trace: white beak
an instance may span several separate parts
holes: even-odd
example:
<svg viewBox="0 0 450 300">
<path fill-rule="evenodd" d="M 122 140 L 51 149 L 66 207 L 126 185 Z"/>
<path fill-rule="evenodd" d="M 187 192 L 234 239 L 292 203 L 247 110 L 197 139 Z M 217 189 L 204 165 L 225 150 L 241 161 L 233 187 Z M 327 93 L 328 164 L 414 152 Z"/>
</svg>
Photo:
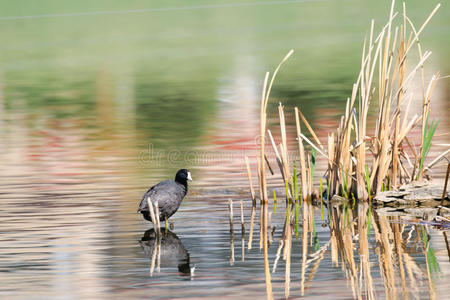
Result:
<svg viewBox="0 0 450 300">
<path fill-rule="evenodd" d="M 189 171 L 188 174 L 187 179 L 191 181 L 192 181 L 191 173 Z"/>
</svg>

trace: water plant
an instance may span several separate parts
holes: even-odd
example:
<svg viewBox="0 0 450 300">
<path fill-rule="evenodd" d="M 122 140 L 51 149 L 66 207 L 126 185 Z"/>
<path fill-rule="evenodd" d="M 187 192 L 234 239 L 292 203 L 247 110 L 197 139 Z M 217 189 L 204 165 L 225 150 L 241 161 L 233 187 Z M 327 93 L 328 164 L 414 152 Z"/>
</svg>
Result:
<svg viewBox="0 0 450 300">
<path fill-rule="evenodd" d="M 274 204 L 274 214 L 276 214 L 277 200 L 276 196 L 276 192 L 274 188 L 273 192 Z"/>
<path fill-rule="evenodd" d="M 323 208 L 323 181 L 321 177 L 320 182 L 320 191 L 319 195 L 320 203 L 321 217 L 322 221 L 324 219 Z"/>
<path fill-rule="evenodd" d="M 396 189 L 400 184 L 421 179 L 426 171 L 425 163 L 438 122 L 428 123 L 432 93 L 439 78 L 436 74 L 425 84 L 424 63 L 432 52 L 423 52 L 418 37 L 440 6 L 436 6 L 422 25 L 417 30 L 407 15 L 405 3 L 401 14 L 394 12 L 393 0 L 388 20 L 378 34 L 374 33 L 374 21 L 371 22 L 370 30 L 362 49 L 361 68 L 336 131 L 328 134 L 326 147 L 323 145 L 298 106 L 294 108 L 298 164 L 290 165 L 293 155 L 289 155 L 288 150 L 285 109 L 281 102 L 278 106 L 281 142 L 277 143 L 267 125 L 267 107 L 275 77 L 283 64 L 292 54 L 292 49 L 276 68 L 269 82 L 269 72 L 265 76 L 260 106 L 259 151 L 257 159 L 257 173 L 261 208 L 260 217 L 260 247 L 264 252 L 264 266 L 267 297 L 273 300 L 273 295 L 268 254 L 268 209 L 267 182 L 265 168 L 270 165 L 265 152 L 266 132 L 269 138 L 280 173 L 286 201 L 286 206 L 283 231 L 273 268 L 274 272 L 283 247 L 286 264 L 285 283 L 285 297 L 289 297 L 290 267 L 292 231 L 298 239 L 300 223 L 302 230 L 301 295 L 304 295 L 308 252 L 308 241 L 316 254 L 323 249 L 318 242 L 313 207 L 314 201 L 319 197 L 321 208 L 321 215 L 323 220 L 323 183 L 320 179 L 320 193 L 313 192 L 315 167 L 319 157 L 325 158 L 327 163 L 326 177 L 327 216 L 331 234 L 330 242 L 333 261 L 339 248 L 343 266 L 351 281 L 355 298 L 361 299 L 364 291 L 369 299 L 374 299 L 368 251 L 368 245 L 373 231 L 377 244 L 381 246 L 380 268 L 389 298 L 395 297 L 396 291 L 393 264 L 393 248 L 389 237 L 395 232 L 398 244 L 403 230 L 396 226 L 391 227 L 385 217 L 374 220 L 371 205 L 371 197 L 382 190 Z M 410 107 L 417 98 L 408 88 L 417 74 L 421 75 L 422 89 L 421 114 L 410 115 Z M 408 134 L 423 121 L 419 155 L 415 150 Z M 251 249 L 255 200 L 249 161 L 246 156 L 246 162 L 253 204 L 249 243 L 247 248 Z M 357 266 L 354 256 L 354 227 L 357 226 L 361 258 L 361 269 Z M 395 247 L 400 264 L 402 288 L 406 293 L 401 245 Z M 407 65 L 413 45 L 417 45 L 418 53 L 417 63 L 412 68 Z M 331 201 L 334 195 L 347 197 L 340 210 L 333 209 Z M 367 287 L 361 291 L 359 269 Z M 274 214 L 277 206 L 277 194 L 273 188 Z M 398 26 L 394 23 L 398 18 L 402 20 Z M 353 202 L 347 200 L 351 195 Z M 376 112 L 374 116 L 368 110 Z M 428 167 L 437 162 L 433 161 Z"/>
<path fill-rule="evenodd" d="M 435 121 L 430 124 L 432 125 L 428 125 L 428 114 L 427 114 L 424 128 L 422 141 L 423 141 L 421 154 L 418 172 L 416 180 L 418 180 L 423 174 L 423 168 L 424 162 L 430 150 L 431 146 L 431 141 L 433 137 L 439 121 Z"/>
<path fill-rule="evenodd" d="M 328 165 L 325 176 L 327 181 L 327 200 L 334 195 L 341 195 L 347 198 L 351 196 L 358 200 L 369 201 L 372 195 L 384 190 L 395 189 L 401 184 L 421 179 L 426 170 L 424 166 L 438 122 L 428 123 L 432 93 L 439 78 L 438 74 L 433 75 L 427 84 L 425 80 L 424 63 L 430 57 L 431 51 L 422 52 L 419 36 L 439 7 L 439 3 L 418 30 L 407 15 L 405 4 L 401 14 L 394 12 L 395 1 L 392 1 L 389 18 L 378 34 L 374 33 L 374 21 L 371 22 L 370 31 L 362 47 L 361 69 L 352 90 L 352 94 L 347 100 L 344 114 L 341 118 L 337 130 L 328 134 L 326 150 L 299 107 L 294 108 L 296 131 L 296 138 L 298 146 L 299 177 L 295 166 L 293 175 L 290 174 L 291 167 L 288 153 L 285 114 L 284 108 L 280 103 L 278 107 L 281 142 L 277 145 L 269 129 L 268 133 L 285 188 L 287 202 L 292 201 L 296 212 L 298 189 L 300 185 L 300 208 L 303 201 L 308 201 L 319 196 L 313 193 L 314 173 L 316 162 L 316 155 L 326 158 Z M 275 71 L 268 86 L 268 73 L 266 76 L 261 105 L 261 123 L 260 127 L 261 141 L 259 161 L 261 200 L 264 204 L 267 200 L 265 173 L 264 169 L 265 149 L 262 143 L 265 139 L 266 125 L 266 109 L 274 79 L 280 67 L 293 52 L 291 50 Z M 422 85 L 422 110 L 421 115 L 409 113 L 411 105 L 419 99 L 408 88 L 420 72 Z M 418 155 L 411 145 L 412 138 L 408 137 L 411 130 L 421 123 L 422 120 L 422 135 Z M 411 50 L 417 44 L 418 54 L 417 63 L 412 68 L 408 66 Z M 371 109 L 376 112 L 373 123 L 369 114 L 369 109 L 373 103 L 378 104 Z M 311 136 L 310 140 L 302 131 L 303 125 Z M 397 19 L 401 19 L 400 25 L 394 24 Z M 304 142 L 311 147 L 308 151 Z"/>
</svg>

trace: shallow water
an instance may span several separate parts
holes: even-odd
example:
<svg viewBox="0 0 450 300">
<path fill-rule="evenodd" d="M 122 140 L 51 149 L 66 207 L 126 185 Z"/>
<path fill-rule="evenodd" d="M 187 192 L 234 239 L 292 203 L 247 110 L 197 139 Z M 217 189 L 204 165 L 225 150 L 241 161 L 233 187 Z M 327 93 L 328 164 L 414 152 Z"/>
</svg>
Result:
<svg viewBox="0 0 450 300">
<path fill-rule="evenodd" d="M 272 69 L 292 47 L 296 52 L 280 73 L 273 91 L 273 104 L 282 101 L 289 108 L 299 105 L 321 138 L 335 128 L 358 71 L 362 40 L 372 17 L 380 24 L 386 20 L 388 4 L 347 1 L 345 7 L 334 1 L 293 1 L 275 5 L 251 5 L 258 2 L 217 1 L 214 8 L 206 1 L 163 1 L 136 1 L 111 3 L 106 1 L 66 3 L 41 0 L 39 6 L 17 1 L 0 4 L 1 41 L 0 58 L 0 297 L 6 299 L 94 299 L 133 297 L 157 299 L 178 298 L 265 298 L 264 257 L 259 249 L 259 222 L 255 225 L 252 250 L 244 250 L 243 262 L 238 203 L 244 201 L 246 227 L 245 246 L 248 246 L 251 203 L 243 157 L 255 153 L 258 128 L 258 104 L 264 72 Z M 152 241 L 141 241 L 152 225 L 136 213 L 140 198 L 149 186 L 174 175 L 180 167 L 190 168 L 194 178 L 189 193 L 178 212 L 170 220 L 175 226 L 162 249 L 167 255 L 171 244 L 180 249 L 182 260 L 162 257 L 160 269 L 151 270 Z M 305 296 L 309 298 L 353 298 L 348 272 L 334 262 L 331 245 L 324 249 L 317 270 L 313 260 L 306 270 Z M 444 7 L 428 26 L 421 42 L 433 51 L 429 67 L 447 75 L 450 69 L 446 51 L 450 44 L 448 32 L 449 9 Z M 450 266 L 442 231 L 427 227 L 440 271 L 431 275 L 437 295 L 449 295 Z M 428 299 L 427 262 L 418 239 L 403 246 L 418 270 L 414 281 L 407 281 L 412 295 Z M 387 297 L 377 251 L 383 251 L 372 230 L 369 252 L 373 275 L 373 288 L 378 299 Z M 449 127 L 448 89 L 438 84 L 432 109 L 443 134 Z M 301 240 L 293 239 L 291 263 L 291 298 L 300 297 L 302 251 Z M 271 218 L 275 236 L 269 252 L 270 267 L 274 263 L 283 225 L 283 205 L 279 205 L 277 214 Z M 272 278 L 276 298 L 284 297 L 285 261 L 281 259 Z M 413 0 L 408 9 L 419 25 L 435 5 Z M 319 247 L 326 247 L 331 235 L 316 208 L 315 221 Z M 234 263 L 231 254 L 227 202 L 231 198 L 235 204 Z M 277 139 L 277 111 L 271 108 L 269 121 Z M 448 136 L 437 135 L 437 144 L 449 143 Z M 325 167 L 319 160 L 316 173 L 319 179 Z M 402 294 L 401 281 L 396 269 L 397 292 Z M 279 185 L 277 175 L 268 179 L 272 187 Z M 438 144 L 430 157 L 446 149 Z M 444 167 L 439 166 L 432 172 L 439 177 Z M 404 229 L 408 234 L 414 226 L 408 225 Z"/>
</svg>

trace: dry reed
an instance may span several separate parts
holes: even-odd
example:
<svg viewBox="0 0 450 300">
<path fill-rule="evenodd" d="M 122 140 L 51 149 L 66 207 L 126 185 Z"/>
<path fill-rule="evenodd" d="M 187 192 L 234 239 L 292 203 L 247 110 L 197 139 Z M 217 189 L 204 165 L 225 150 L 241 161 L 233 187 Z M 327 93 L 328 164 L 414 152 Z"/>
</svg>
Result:
<svg viewBox="0 0 450 300">
<path fill-rule="evenodd" d="M 234 220 L 233 211 L 233 203 L 232 199 L 229 199 L 228 207 L 229 209 L 229 219 L 230 229 L 230 233 L 234 233 L 233 218 Z"/>
<path fill-rule="evenodd" d="M 229 214 L 230 232 L 230 266 L 234 265 L 235 258 L 234 247 L 234 233 L 233 218 L 234 220 L 233 211 L 233 203 L 232 199 L 229 199 L 228 207 L 229 209 Z"/>
<path fill-rule="evenodd" d="M 447 167 L 446 176 L 444 184 L 443 192 L 442 194 L 441 201 L 440 205 L 442 206 L 444 202 L 445 197 L 447 192 L 447 186 L 449 178 L 450 172 L 450 163 L 448 163 Z"/>
<path fill-rule="evenodd" d="M 253 201 L 253 205 L 256 205 L 255 191 L 254 190 L 252 178 L 251 170 L 249 161 L 247 156 L 246 155 L 245 159 L 247 170 L 248 177 L 249 181 L 250 188 L 252 200 Z"/>
<path fill-rule="evenodd" d="M 155 204 L 152 203 L 150 197 L 147 197 L 147 203 L 149 208 L 150 214 L 151 219 L 154 227 L 155 233 L 156 231 L 157 236 L 161 236 L 160 224 L 159 217 L 159 211 L 158 202 L 155 202 Z"/>
<path fill-rule="evenodd" d="M 263 237 L 259 240 L 263 242 L 265 278 L 267 298 L 272 300 L 273 298 L 271 279 L 269 267 L 268 254 L 268 247 L 267 224 L 268 211 L 267 206 L 268 201 L 266 176 L 265 171 L 265 138 L 266 126 L 267 110 L 267 106 L 270 94 L 275 78 L 282 64 L 290 57 L 294 50 L 291 50 L 281 62 L 275 70 L 269 83 L 269 72 L 267 72 L 265 76 L 261 101 L 260 114 L 260 155 L 257 160 L 258 172 L 258 177 L 261 205 L 261 227 L 260 233 Z"/>
<path fill-rule="evenodd" d="M 431 98 L 439 76 L 435 75 L 426 83 L 424 73 L 424 62 L 431 56 L 429 51 L 422 52 L 419 36 L 439 7 L 435 8 L 417 31 L 408 16 L 404 4 L 400 26 L 393 23 L 400 17 L 394 10 L 395 1 L 392 1 L 388 21 L 382 28 L 379 34 L 374 33 L 375 22 L 371 22 L 370 31 L 362 49 L 361 68 L 336 131 L 327 136 L 327 146 L 323 145 L 300 109 L 296 106 L 294 111 L 298 152 L 299 174 L 294 165 L 292 173 L 287 136 L 285 110 L 281 102 L 278 107 L 281 142 L 277 143 L 267 125 L 267 107 L 274 80 L 281 66 L 294 51 L 289 52 L 276 68 L 269 82 L 269 72 L 265 76 L 260 109 L 260 152 L 257 158 L 257 173 L 260 202 L 260 249 L 264 249 L 264 265 L 267 299 L 273 299 L 272 287 L 268 256 L 268 199 L 265 163 L 270 167 L 265 151 L 266 132 L 269 137 L 285 190 L 286 204 L 286 218 L 283 232 L 272 268 L 274 274 L 282 253 L 286 262 L 285 275 L 285 298 L 290 296 L 290 265 L 292 241 L 291 225 L 293 221 L 298 235 L 298 224 L 302 225 L 301 247 L 302 251 L 300 293 L 304 295 L 306 287 L 306 273 L 308 265 L 308 240 L 311 247 L 316 236 L 312 205 L 315 161 L 315 152 L 327 159 L 326 190 L 330 242 L 332 261 L 337 265 L 341 262 L 341 266 L 350 281 L 354 297 L 360 299 L 364 298 L 375 299 L 369 251 L 370 235 L 373 230 L 379 250 L 379 266 L 388 299 L 397 297 L 396 282 L 400 282 L 403 294 L 408 294 L 406 277 L 412 278 L 418 272 L 411 259 L 404 250 L 405 245 L 402 239 L 404 226 L 390 224 L 384 216 L 375 222 L 371 209 L 370 198 L 383 189 L 395 189 L 401 184 L 420 179 L 439 160 L 433 160 L 426 169 L 424 163 L 429 150 L 436 123 L 428 124 Z M 422 92 L 421 115 L 409 113 L 414 97 L 408 88 L 417 73 L 421 74 Z M 252 246 L 256 199 L 249 159 L 245 157 L 251 195 L 253 201 L 248 246 L 249 250 Z M 415 150 L 408 135 L 420 123 L 422 134 L 419 151 Z M 330 200 L 335 195 L 341 195 L 348 199 L 353 198 L 353 205 L 347 201 L 342 210 L 331 207 Z M 416 44 L 419 55 L 417 65 L 408 66 L 411 50 Z M 376 112 L 374 129 L 370 127 L 369 109 Z M 354 240 L 358 240 L 360 267 L 356 262 L 354 249 L 357 245 Z M 320 181 L 320 200 L 322 204 L 323 187 Z M 354 212 L 355 198 L 361 201 Z M 395 262 L 401 278 L 396 278 Z M 274 189 L 274 209 L 276 209 L 276 194 Z M 441 159 L 449 149 L 437 158 Z M 299 219 L 297 208 L 302 215 Z M 241 219 L 243 209 L 241 201 Z"/>
<path fill-rule="evenodd" d="M 156 225 L 156 231 L 158 236 L 161 236 L 160 216 L 158 201 L 155 201 L 154 205 L 154 209 Z"/>
<path fill-rule="evenodd" d="M 337 130 L 328 136 L 328 147 L 324 147 L 312 127 L 298 107 L 294 108 L 300 170 L 301 201 L 305 201 L 314 197 L 312 190 L 313 186 L 314 156 L 315 151 L 328 160 L 327 179 L 327 196 L 340 195 L 349 198 L 353 196 L 360 200 L 369 201 L 370 197 L 384 189 L 395 189 L 401 184 L 422 178 L 426 170 L 424 162 L 431 146 L 431 141 L 438 122 L 428 123 L 432 93 L 439 78 L 437 73 L 426 83 L 424 75 L 424 64 L 432 52 L 427 51 L 423 52 L 418 37 L 441 5 L 438 4 L 418 30 L 407 15 L 405 5 L 401 14 L 394 12 L 395 1 L 392 1 L 388 21 L 382 28 L 379 34 L 374 33 L 374 21 L 371 22 L 369 35 L 366 39 L 362 50 L 361 69 L 352 90 L 351 96 L 347 100 L 344 114 L 341 118 Z M 278 108 L 281 142 L 277 144 L 271 132 L 267 130 L 286 191 L 287 213 L 291 212 L 290 204 L 296 203 L 297 173 L 292 176 L 287 144 L 286 123 L 284 107 L 280 104 Z M 261 203 L 267 203 L 267 187 L 264 161 L 268 159 L 265 155 L 266 109 L 274 79 L 280 67 L 292 53 L 292 50 L 282 61 L 275 71 L 269 83 L 269 73 L 266 74 L 261 102 L 260 119 L 260 156 L 258 160 L 258 173 Z M 421 76 L 422 88 L 422 115 L 410 115 L 409 111 L 415 95 L 408 88 L 418 72 Z M 415 151 L 407 136 L 420 122 L 422 132 L 419 151 Z M 411 50 L 415 44 L 419 53 L 417 65 L 408 66 Z M 374 101 L 376 105 L 375 127 L 370 129 L 369 110 Z M 313 139 L 308 139 L 301 130 L 303 124 Z M 246 157 L 247 168 L 253 197 L 250 168 Z M 311 146 L 311 151 L 306 150 L 304 142 Z M 399 26 L 394 22 L 402 16 Z"/>
<path fill-rule="evenodd" d="M 243 202 L 241 199 L 240 204 L 240 208 L 241 226 L 241 260 L 244 261 L 245 259 L 245 230 L 244 213 Z"/>
</svg>

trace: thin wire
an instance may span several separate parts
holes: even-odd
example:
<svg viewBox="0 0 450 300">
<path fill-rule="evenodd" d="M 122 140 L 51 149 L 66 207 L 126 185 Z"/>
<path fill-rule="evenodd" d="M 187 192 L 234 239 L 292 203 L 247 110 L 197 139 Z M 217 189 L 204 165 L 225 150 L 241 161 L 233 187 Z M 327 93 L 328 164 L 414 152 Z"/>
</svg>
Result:
<svg viewBox="0 0 450 300">
<path fill-rule="evenodd" d="M 104 15 L 118 15 L 122 14 L 145 13 L 161 12 L 172 11 L 181 11 L 203 9 L 221 8 L 242 7 L 261 6 L 278 5 L 293 4 L 297 3 L 314 2 L 323 1 L 321 0 L 288 0 L 284 1 L 277 1 L 255 2 L 234 3 L 224 4 L 214 4 L 208 5 L 188 6 L 172 7 L 158 8 L 140 9 L 124 10 L 117 10 L 97 11 L 89 12 L 67 13 L 45 14 L 34 15 L 18 16 L 6 16 L 0 17 L 0 21 L 44 18 L 63 17 L 89 16 Z"/>
</svg>

